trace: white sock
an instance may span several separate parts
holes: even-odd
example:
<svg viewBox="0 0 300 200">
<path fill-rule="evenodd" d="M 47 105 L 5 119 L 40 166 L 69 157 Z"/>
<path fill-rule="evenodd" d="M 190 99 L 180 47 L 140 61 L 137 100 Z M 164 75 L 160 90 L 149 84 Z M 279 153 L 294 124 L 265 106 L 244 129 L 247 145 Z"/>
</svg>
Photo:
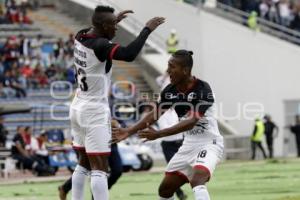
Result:
<svg viewBox="0 0 300 200">
<path fill-rule="evenodd" d="M 206 186 L 204 185 L 199 185 L 193 188 L 193 189 L 195 200 L 210 200 L 210 197 Z"/>
<path fill-rule="evenodd" d="M 167 198 L 159 197 L 159 200 L 175 200 L 174 196 L 173 196 L 169 198 Z"/>
<path fill-rule="evenodd" d="M 73 173 L 72 178 L 72 200 L 84 200 L 84 190 L 85 180 L 89 175 L 89 171 L 85 168 L 79 165 L 77 165 Z"/>
<path fill-rule="evenodd" d="M 108 186 L 107 179 L 107 173 L 103 171 L 97 170 L 92 170 L 91 173 L 91 187 L 94 200 L 108 200 L 109 198 Z"/>
</svg>

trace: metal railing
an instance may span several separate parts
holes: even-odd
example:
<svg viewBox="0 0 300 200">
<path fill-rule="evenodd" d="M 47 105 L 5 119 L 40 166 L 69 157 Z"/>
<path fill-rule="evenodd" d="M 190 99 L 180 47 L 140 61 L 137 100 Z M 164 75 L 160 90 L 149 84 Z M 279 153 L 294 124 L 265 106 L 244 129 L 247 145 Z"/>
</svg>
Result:
<svg viewBox="0 0 300 200">
<path fill-rule="evenodd" d="M 224 4 L 217 2 L 217 8 L 207 8 L 203 6 L 203 0 L 198 0 L 198 3 L 193 4 L 198 8 L 201 13 L 201 10 L 215 14 L 221 17 L 225 18 L 243 25 L 247 26 L 247 21 L 250 15 L 249 13 L 244 12 L 240 10 Z M 258 24 L 261 32 L 267 33 L 283 40 L 285 40 L 295 44 L 300 45 L 300 32 L 293 30 L 283 26 L 264 19 L 258 17 Z M 165 38 L 160 35 L 156 32 L 153 32 L 147 41 L 148 44 L 153 47 L 158 51 L 162 53 L 165 52 L 166 46 L 165 42 Z M 141 22 L 133 16 L 129 15 L 125 20 L 127 28 L 132 34 L 138 35 L 141 30 L 145 25 L 145 23 Z M 124 10 L 121 8 L 111 0 L 92 0 L 99 4 L 103 4 L 108 3 L 115 8 L 117 12 Z M 182 41 L 185 41 L 184 37 Z"/>
<path fill-rule="evenodd" d="M 277 37 L 284 40 L 300 45 L 300 32 L 290 29 L 286 27 L 258 17 L 258 24 L 261 31 Z M 234 21 L 243 25 L 247 25 L 247 21 L 250 15 L 249 13 L 244 12 L 240 10 L 224 4 L 218 2 L 217 4 L 217 8 L 213 9 L 209 8 L 206 8 L 202 6 L 200 7 L 207 11 L 228 19 Z"/>
</svg>

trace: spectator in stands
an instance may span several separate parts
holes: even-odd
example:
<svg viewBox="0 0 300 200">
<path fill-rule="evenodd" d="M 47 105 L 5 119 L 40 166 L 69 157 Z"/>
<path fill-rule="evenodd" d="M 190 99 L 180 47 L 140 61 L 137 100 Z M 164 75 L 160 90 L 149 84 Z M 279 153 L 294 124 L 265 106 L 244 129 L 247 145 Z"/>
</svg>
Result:
<svg viewBox="0 0 300 200">
<path fill-rule="evenodd" d="M 20 98 L 28 96 L 27 95 L 25 88 L 23 88 L 23 86 L 18 79 L 17 73 L 16 70 L 12 69 L 11 72 L 9 79 L 9 86 L 16 91 L 16 97 Z"/>
<path fill-rule="evenodd" d="M 34 57 L 41 57 L 42 55 L 42 47 L 43 43 L 42 36 L 40 33 L 37 37 L 32 39 L 30 45 L 31 43 L 31 55 Z"/>
<path fill-rule="evenodd" d="M 269 7 L 268 0 L 264 0 L 260 3 L 259 7 L 259 11 L 260 15 L 261 18 L 268 19 Z"/>
<path fill-rule="evenodd" d="M 290 130 L 294 135 L 295 133 L 296 144 L 297 152 L 297 156 L 300 157 L 300 116 L 298 115 L 296 115 L 295 118 L 295 125 L 289 126 Z"/>
<path fill-rule="evenodd" d="M 22 55 L 26 57 L 29 56 L 30 44 L 30 40 L 27 38 L 22 34 L 20 34 L 19 38 L 20 42 L 19 49 L 20 55 Z"/>
<path fill-rule="evenodd" d="M 46 147 L 46 143 L 48 140 L 47 135 L 44 131 L 37 137 L 32 137 L 31 140 L 31 149 L 33 153 L 37 158 L 38 159 L 43 160 L 48 166 L 49 164 L 49 152 Z"/>
<path fill-rule="evenodd" d="M 67 69 L 73 66 L 74 64 L 74 60 L 72 54 L 67 53 L 66 52 L 63 56 L 62 62 L 63 61 L 61 68 L 66 69 Z"/>
<path fill-rule="evenodd" d="M 54 53 L 55 58 L 57 59 L 62 58 L 62 57 L 64 53 L 64 43 L 62 38 L 59 38 L 57 42 L 53 45 Z"/>
<path fill-rule="evenodd" d="M 252 160 L 254 160 L 256 156 L 256 147 L 260 147 L 259 148 L 262 152 L 264 158 L 266 159 L 267 157 L 264 149 L 262 145 L 262 141 L 265 130 L 265 127 L 263 122 L 260 118 L 256 118 L 255 121 L 255 125 L 251 139 L 252 156 Z"/>
<path fill-rule="evenodd" d="M 45 73 L 47 76 L 50 82 L 52 82 L 54 79 L 56 75 L 57 71 L 56 66 L 53 64 L 52 63 L 48 69 L 46 69 Z"/>
<path fill-rule="evenodd" d="M 17 38 L 14 36 L 10 36 L 12 37 L 7 38 L 7 40 L 5 44 L 4 45 L 3 49 L 2 49 L 4 57 L 5 57 L 5 62 L 8 62 L 10 64 L 11 62 L 18 61 L 19 53 L 19 48 Z"/>
<path fill-rule="evenodd" d="M 6 15 L 4 10 L 4 6 L 0 4 L 0 24 L 8 24 L 9 22 Z"/>
<path fill-rule="evenodd" d="M 278 5 L 280 17 L 280 21 L 281 25 L 288 27 L 289 27 L 291 19 L 291 15 L 290 4 L 289 0 L 280 0 Z"/>
<path fill-rule="evenodd" d="M 48 166 L 44 165 L 33 157 L 30 153 L 26 148 L 26 141 L 28 144 L 28 136 L 25 131 L 23 127 L 18 127 L 17 129 L 17 133 L 14 137 L 13 139 L 12 152 L 12 157 L 18 161 L 24 169 L 34 170 L 32 172 L 38 176 L 43 176 L 52 175 L 54 174 L 54 170 Z"/>
<path fill-rule="evenodd" d="M 299 21 L 299 17 L 300 3 L 298 0 L 237 0 L 233 1 L 229 0 L 217 0 L 221 3 L 223 3 L 229 5 L 231 4 L 234 8 L 240 9 L 246 12 L 250 13 L 254 11 L 258 12 L 260 17 L 271 21 L 272 22 L 298 30 L 300 29 Z M 232 3 L 229 2 L 231 1 Z"/>
<path fill-rule="evenodd" d="M 30 61 L 27 59 L 26 59 L 23 66 L 21 66 L 20 71 L 23 76 L 28 79 L 33 75 L 33 70 L 30 65 Z"/>
<path fill-rule="evenodd" d="M 2 76 L 3 75 L 5 70 L 4 61 L 5 60 L 4 55 L 3 57 L 0 53 L 0 76 Z"/>
<path fill-rule="evenodd" d="M 70 34 L 68 39 L 65 43 L 65 53 L 67 54 L 71 54 L 69 55 L 73 56 L 74 48 L 74 35 L 72 34 Z"/>
<path fill-rule="evenodd" d="M 14 23 L 18 23 L 19 21 L 19 14 L 17 6 L 14 0 L 10 1 L 7 5 L 7 15 L 10 22 L 14 24 Z"/>
<path fill-rule="evenodd" d="M 264 121 L 265 131 L 266 142 L 268 147 L 269 153 L 269 158 L 273 158 L 273 138 L 278 136 L 278 131 L 279 131 L 278 127 L 272 120 L 270 115 L 265 115 L 264 117 L 265 123 Z"/>
<path fill-rule="evenodd" d="M 46 87 L 48 83 L 48 79 L 42 67 L 38 64 L 33 71 L 33 74 L 32 79 L 34 84 L 36 84 L 35 87 L 36 88 L 44 88 Z"/>
<path fill-rule="evenodd" d="M 295 6 L 294 11 L 293 9 L 294 15 L 293 13 L 294 17 L 292 21 L 291 20 L 290 28 L 294 29 L 300 32 L 300 2 L 298 6 Z"/>
<path fill-rule="evenodd" d="M 19 18 L 19 22 L 21 25 L 26 24 L 32 24 L 32 23 L 31 19 L 27 16 L 27 13 L 25 8 L 20 7 Z"/>
<path fill-rule="evenodd" d="M 73 66 L 71 67 L 69 67 L 66 71 L 66 80 L 71 83 L 74 84 L 75 84 L 75 71 Z"/>
<path fill-rule="evenodd" d="M 280 22 L 280 16 L 278 6 L 278 0 L 277 2 L 273 0 L 271 0 L 269 4 L 270 4 L 269 7 L 268 19 L 271 21 L 279 24 Z"/>
<path fill-rule="evenodd" d="M 42 144 L 47 140 L 47 136 L 46 133 L 41 133 L 45 135 L 41 136 L 41 135 L 37 138 L 33 135 L 32 128 L 29 126 L 28 126 L 24 128 L 24 140 L 26 145 L 25 147 L 28 151 L 32 158 L 33 159 L 38 162 L 42 165 L 46 167 L 49 167 L 48 164 L 49 163 L 48 158 L 48 152 L 46 156 L 45 154 L 46 147 Z"/>
<path fill-rule="evenodd" d="M 175 29 L 172 29 L 169 37 L 166 42 L 167 48 L 167 52 L 170 54 L 172 54 L 176 52 L 178 47 L 179 42 L 176 31 Z"/>
<path fill-rule="evenodd" d="M 12 94 L 14 94 L 14 96 L 17 96 L 16 90 L 13 87 L 12 89 L 13 80 L 11 75 L 11 71 L 13 70 L 9 70 L 5 71 L 3 78 L 3 84 L 4 88 L 2 89 L 7 90 L 8 94 L 8 96 L 6 97 L 8 97 Z"/>
<path fill-rule="evenodd" d="M 6 77 L 7 73 L 11 73 L 8 71 L 3 75 L 2 73 L 0 76 L 0 97 L 7 98 L 15 97 L 16 96 L 16 92 L 6 84 L 10 83 L 9 82 L 7 78 Z"/>
<path fill-rule="evenodd" d="M 4 120 L 3 116 L 0 115 L 0 147 L 5 147 L 7 138 L 8 132 L 4 125 Z"/>
</svg>

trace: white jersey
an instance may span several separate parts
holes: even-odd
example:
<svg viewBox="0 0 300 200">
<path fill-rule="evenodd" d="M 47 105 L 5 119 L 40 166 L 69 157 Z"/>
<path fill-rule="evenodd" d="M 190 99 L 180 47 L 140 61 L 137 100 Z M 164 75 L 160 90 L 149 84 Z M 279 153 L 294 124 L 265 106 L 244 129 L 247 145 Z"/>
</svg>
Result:
<svg viewBox="0 0 300 200">
<path fill-rule="evenodd" d="M 183 144 L 191 144 L 189 145 L 200 143 L 210 142 L 217 143 L 215 142 L 223 143 L 223 138 L 220 133 L 218 127 L 217 121 L 215 117 L 214 118 L 215 110 L 215 105 L 213 104 L 212 106 L 208 108 L 203 116 L 192 129 L 184 132 L 184 139 L 185 137 Z M 180 117 L 180 121 L 186 119 L 186 117 L 182 117 L 181 119 Z"/>
<path fill-rule="evenodd" d="M 108 108 L 108 95 L 110 87 L 111 81 L 111 70 L 112 62 L 109 57 L 112 57 L 114 50 L 117 45 L 112 43 L 106 39 L 102 38 L 98 38 L 93 35 L 87 34 L 85 33 L 89 30 L 83 30 L 77 34 L 75 41 L 74 58 L 75 67 L 76 73 L 76 78 L 78 86 L 76 90 L 75 97 L 71 105 L 71 108 L 79 111 L 92 112 L 103 112 L 104 108 Z"/>
</svg>

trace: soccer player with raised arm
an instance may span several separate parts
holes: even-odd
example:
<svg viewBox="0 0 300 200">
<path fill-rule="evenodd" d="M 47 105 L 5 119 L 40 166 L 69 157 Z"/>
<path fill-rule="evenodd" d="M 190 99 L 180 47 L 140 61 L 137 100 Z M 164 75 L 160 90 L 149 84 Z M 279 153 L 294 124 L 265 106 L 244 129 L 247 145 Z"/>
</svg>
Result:
<svg viewBox="0 0 300 200">
<path fill-rule="evenodd" d="M 221 160 L 223 152 L 223 138 L 219 132 L 217 122 L 214 116 L 214 112 L 215 102 L 213 93 L 208 83 L 191 75 L 193 63 L 192 52 L 185 50 L 178 50 L 170 58 L 168 64 L 168 71 L 171 82 L 161 93 L 159 101 L 156 108 L 141 120 L 132 126 L 127 128 L 117 128 L 113 129 L 113 143 L 121 141 L 133 134 L 138 133 L 140 137 L 147 140 L 151 140 L 184 132 L 184 139 L 183 144 L 168 164 L 164 178 L 159 187 L 159 200 L 173 200 L 175 191 L 186 183 L 190 183 L 194 193 L 195 200 L 209 200 L 210 196 L 205 185 L 209 180 L 218 162 Z M 165 111 L 172 107 L 176 112 L 180 120 L 179 123 L 169 128 L 156 131 L 150 127 L 161 115 Z"/>
<path fill-rule="evenodd" d="M 160 17 L 155 17 L 149 20 L 138 36 L 128 46 L 124 47 L 110 41 L 113 39 L 117 30 L 117 24 L 129 14 L 133 12 L 128 10 L 122 12 L 116 16 L 113 8 L 106 6 L 97 6 L 94 11 L 92 18 L 92 27 L 79 31 L 75 38 L 74 60 L 76 73 L 76 78 L 78 85 L 75 96 L 70 107 L 70 111 L 71 131 L 73 135 L 73 146 L 79 155 L 79 161 L 72 176 L 72 200 L 84 200 L 84 183 L 87 176 L 91 176 L 91 189 L 95 200 L 109 200 L 107 180 L 107 173 L 108 169 L 107 158 L 111 151 L 109 142 L 111 139 L 111 115 L 108 102 L 108 91 L 110 87 L 112 60 L 133 61 L 141 50 L 151 32 L 164 22 L 164 18 Z"/>
</svg>

